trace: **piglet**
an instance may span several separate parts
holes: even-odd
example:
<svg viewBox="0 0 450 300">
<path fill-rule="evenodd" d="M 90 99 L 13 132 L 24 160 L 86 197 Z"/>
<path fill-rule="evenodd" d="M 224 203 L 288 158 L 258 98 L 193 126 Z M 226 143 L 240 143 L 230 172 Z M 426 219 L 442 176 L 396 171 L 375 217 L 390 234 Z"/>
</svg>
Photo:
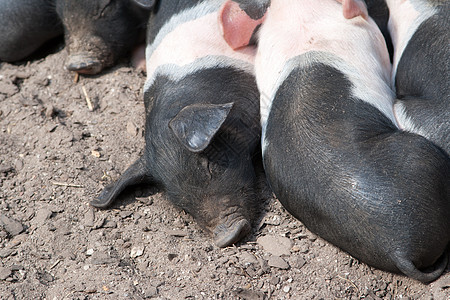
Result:
<svg viewBox="0 0 450 300">
<path fill-rule="evenodd" d="M 117 182 L 105 188 L 99 196 L 90 203 L 94 206 L 101 208 L 109 206 L 125 187 L 138 183 L 161 186 L 172 203 L 190 213 L 204 229 L 213 233 L 216 246 L 224 247 L 237 242 L 250 232 L 258 200 L 255 196 L 256 177 L 252 162 L 257 159 L 260 137 L 259 112 L 259 94 L 253 72 L 255 46 L 245 47 L 235 52 L 224 42 L 219 29 L 218 16 L 223 0 L 195 1 L 180 0 L 176 1 L 161 1 L 149 20 L 148 45 L 146 51 L 148 76 L 144 89 L 144 98 L 146 113 L 145 135 L 146 145 L 142 157 L 126 170 Z"/>
<path fill-rule="evenodd" d="M 0 3 L 0 61 L 12 62 L 24 59 L 35 51 L 47 41 L 62 34 L 63 32 L 63 27 L 54 9 L 55 4 L 55 0 L 2 0 Z"/>
<path fill-rule="evenodd" d="M 84 74 L 97 74 L 105 68 L 111 66 L 138 44 L 140 38 L 144 36 L 149 14 L 155 3 L 155 0 L 56 0 L 56 12 L 64 25 L 65 40 L 69 55 L 66 65 L 68 70 Z"/>
<path fill-rule="evenodd" d="M 258 48 L 255 64 L 257 82 L 261 95 L 261 112 L 263 161 L 269 184 L 284 207 L 315 233 L 369 265 L 392 272 L 399 272 L 426 283 L 437 278 L 446 268 L 448 259 L 445 250 L 450 240 L 450 158 L 445 152 L 423 137 L 399 130 L 393 109 L 394 94 L 390 87 L 391 66 L 387 49 L 382 35 L 375 23 L 368 15 L 363 3 L 355 0 L 342 0 L 342 5 L 334 0 L 272 0 L 259 33 Z M 239 34 L 238 26 L 223 26 L 224 35 Z M 244 24 L 245 17 L 235 18 Z"/>
</svg>

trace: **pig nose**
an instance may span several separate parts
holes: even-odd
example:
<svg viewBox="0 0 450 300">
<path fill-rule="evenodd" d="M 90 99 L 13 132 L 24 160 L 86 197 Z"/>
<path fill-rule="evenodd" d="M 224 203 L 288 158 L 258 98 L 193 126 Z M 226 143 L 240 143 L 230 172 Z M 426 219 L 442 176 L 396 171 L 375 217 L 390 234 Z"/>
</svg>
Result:
<svg viewBox="0 0 450 300">
<path fill-rule="evenodd" d="M 226 247 L 233 244 L 237 242 L 247 235 L 251 231 L 251 225 L 247 220 L 243 219 L 236 222 L 229 226 L 222 224 L 216 227 L 215 232 L 215 236 L 214 243 L 219 247 Z"/>
<path fill-rule="evenodd" d="M 74 54 L 76 55 L 71 55 L 68 62 L 66 66 L 68 70 L 73 71 L 84 74 L 95 74 L 99 73 L 102 69 L 102 65 L 100 61 L 97 59 L 87 55 L 81 54 Z"/>
</svg>

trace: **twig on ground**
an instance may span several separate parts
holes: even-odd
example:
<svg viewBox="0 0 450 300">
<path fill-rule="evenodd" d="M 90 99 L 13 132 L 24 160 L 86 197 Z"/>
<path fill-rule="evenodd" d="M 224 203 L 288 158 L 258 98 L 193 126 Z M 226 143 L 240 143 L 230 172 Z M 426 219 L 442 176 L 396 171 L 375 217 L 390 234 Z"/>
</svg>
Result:
<svg viewBox="0 0 450 300">
<path fill-rule="evenodd" d="M 84 86 L 82 86 L 82 90 L 84 94 L 87 104 L 89 110 L 92 111 L 93 111 L 93 106 L 91 101 Z"/>
<path fill-rule="evenodd" d="M 340 276 L 341 275 L 337 275 L 338 278 L 344 280 L 348 282 L 356 289 L 356 293 L 359 295 L 359 290 L 357 286 L 350 280 Z"/>
<path fill-rule="evenodd" d="M 52 269 L 61 262 L 61 260 L 57 260 L 51 267 L 50 265 L 50 269 Z"/>
<path fill-rule="evenodd" d="M 67 183 L 59 182 L 52 182 L 53 185 L 61 186 L 70 187 L 79 188 L 83 188 L 83 186 L 81 185 Z"/>
</svg>

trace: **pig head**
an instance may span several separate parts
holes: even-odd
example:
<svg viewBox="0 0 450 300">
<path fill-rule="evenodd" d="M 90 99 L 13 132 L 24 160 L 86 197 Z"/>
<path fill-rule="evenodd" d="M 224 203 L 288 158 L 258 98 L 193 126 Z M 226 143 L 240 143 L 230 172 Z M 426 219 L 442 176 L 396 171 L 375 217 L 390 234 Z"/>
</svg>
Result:
<svg viewBox="0 0 450 300">
<path fill-rule="evenodd" d="M 146 24 L 150 10 L 154 4 L 155 0 L 96 0 L 92 1 L 82 0 L 66 0 L 68 1 L 56 0 L 56 10 L 64 25 L 65 39 L 69 54 L 68 62 L 66 64 L 68 70 L 86 74 L 94 74 L 98 73 L 103 69 L 112 65 L 119 58 L 126 54 L 130 49 L 136 45 L 140 38 L 143 40 Z"/>
<path fill-rule="evenodd" d="M 126 186 L 141 183 L 154 184 L 160 186 L 165 190 L 170 201 L 192 215 L 203 228 L 214 234 L 215 243 L 220 247 L 227 246 L 236 242 L 249 233 L 256 206 L 255 189 L 255 176 L 253 161 L 260 138 L 258 94 L 253 75 L 226 67 L 203 70 L 188 75 L 179 81 L 160 75 L 145 92 L 146 120 L 146 145 L 143 156 L 124 172 L 117 182 L 105 188 L 98 198 L 92 201 L 91 205 L 102 208 L 111 204 Z"/>
</svg>

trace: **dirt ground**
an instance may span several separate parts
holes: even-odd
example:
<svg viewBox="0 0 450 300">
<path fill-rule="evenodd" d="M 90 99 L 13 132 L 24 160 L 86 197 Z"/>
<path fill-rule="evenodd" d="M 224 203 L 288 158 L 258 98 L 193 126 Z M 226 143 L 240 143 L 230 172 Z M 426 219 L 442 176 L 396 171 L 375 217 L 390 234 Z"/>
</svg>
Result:
<svg viewBox="0 0 450 300">
<path fill-rule="evenodd" d="M 199 228 L 190 216 L 170 204 L 159 191 L 139 188 L 127 192 L 113 208 L 100 211 L 89 207 L 88 202 L 107 184 L 118 177 L 140 154 L 143 147 L 144 111 L 142 89 L 145 79 L 144 74 L 134 71 L 125 60 L 98 76 L 76 78 L 63 68 L 67 53 L 60 44 L 55 52 L 24 63 L 14 65 L 0 62 L 0 299 L 286 299 L 450 299 L 450 266 L 439 280 L 427 285 L 369 267 L 312 234 L 298 221 L 291 217 L 271 195 L 262 178 L 261 185 L 261 214 L 251 235 L 238 245 L 222 249 L 216 247 L 209 236 Z M 86 95 L 92 101 L 93 111 L 87 106 Z"/>
</svg>

